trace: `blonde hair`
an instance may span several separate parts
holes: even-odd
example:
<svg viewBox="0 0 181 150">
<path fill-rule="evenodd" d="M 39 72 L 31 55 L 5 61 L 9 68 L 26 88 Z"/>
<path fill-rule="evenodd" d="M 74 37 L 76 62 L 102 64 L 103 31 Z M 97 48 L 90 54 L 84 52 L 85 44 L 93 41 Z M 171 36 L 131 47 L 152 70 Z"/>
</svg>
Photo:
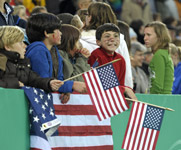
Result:
<svg viewBox="0 0 181 150">
<path fill-rule="evenodd" d="M 169 47 L 171 54 L 172 55 L 178 54 L 179 60 L 181 60 L 181 47 L 179 46 L 174 45 L 176 44 L 171 43 L 170 42 Z"/>
<path fill-rule="evenodd" d="M 19 27 L 15 26 L 1 26 L 0 29 L 0 49 L 4 49 L 5 45 L 10 46 L 14 44 L 15 43 L 23 41 L 24 37 L 24 33 L 23 32 Z"/>
<path fill-rule="evenodd" d="M 148 23 L 145 27 L 145 28 L 150 27 L 152 27 L 154 30 L 157 36 L 158 40 L 156 44 L 155 49 L 154 51 L 160 49 L 169 49 L 169 43 L 171 42 L 171 38 L 168 30 L 165 24 L 159 21 L 155 21 Z"/>
<path fill-rule="evenodd" d="M 14 13 L 14 15 L 18 15 L 19 16 L 20 11 L 22 8 L 25 12 L 26 10 L 26 9 L 24 5 L 18 5 L 14 7 L 13 15 Z"/>
</svg>

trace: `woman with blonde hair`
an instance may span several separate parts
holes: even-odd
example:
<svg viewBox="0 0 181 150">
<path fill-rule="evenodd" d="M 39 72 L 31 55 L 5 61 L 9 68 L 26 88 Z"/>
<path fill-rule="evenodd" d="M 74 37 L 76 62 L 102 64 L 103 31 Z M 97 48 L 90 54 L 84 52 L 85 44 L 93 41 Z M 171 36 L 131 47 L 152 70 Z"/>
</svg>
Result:
<svg viewBox="0 0 181 150">
<path fill-rule="evenodd" d="M 150 94 L 171 94 L 172 89 L 174 72 L 173 63 L 170 55 L 169 48 L 169 43 L 171 42 L 171 38 L 170 36 L 167 28 L 166 25 L 158 21 L 153 21 L 155 22 L 151 22 L 145 26 L 144 33 L 144 38 L 145 44 L 147 48 L 151 48 L 154 55 L 151 62 L 150 63 L 149 68 L 150 66 L 150 73 L 151 83 Z"/>
</svg>

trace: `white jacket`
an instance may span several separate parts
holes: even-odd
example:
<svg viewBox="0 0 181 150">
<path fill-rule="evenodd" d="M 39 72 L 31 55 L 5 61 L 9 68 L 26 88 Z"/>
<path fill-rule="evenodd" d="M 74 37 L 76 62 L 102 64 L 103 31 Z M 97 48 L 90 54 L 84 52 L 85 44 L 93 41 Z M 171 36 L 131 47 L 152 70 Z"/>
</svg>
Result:
<svg viewBox="0 0 181 150">
<path fill-rule="evenodd" d="M 127 46 L 125 41 L 124 39 L 124 35 L 120 34 L 120 45 L 116 51 L 117 52 L 123 56 L 126 62 L 126 69 L 125 82 L 125 86 L 127 86 L 131 88 L 133 88 L 133 84 L 132 75 L 130 59 Z M 80 41 L 83 47 L 88 49 L 91 52 L 99 47 L 96 43 L 96 39 L 95 34 L 96 30 L 91 30 L 87 31 L 83 31 L 82 33 L 82 36 L 80 40 Z"/>
</svg>

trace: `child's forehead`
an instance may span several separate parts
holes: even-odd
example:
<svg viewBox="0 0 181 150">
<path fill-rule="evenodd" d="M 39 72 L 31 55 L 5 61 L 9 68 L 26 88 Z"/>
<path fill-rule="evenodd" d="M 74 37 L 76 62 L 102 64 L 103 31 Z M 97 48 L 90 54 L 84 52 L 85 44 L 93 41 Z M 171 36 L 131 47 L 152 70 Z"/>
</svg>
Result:
<svg viewBox="0 0 181 150">
<path fill-rule="evenodd" d="M 108 31 L 104 31 L 103 34 L 119 34 L 119 32 L 115 32 L 115 31 L 110 30 Z"/>
</svg>

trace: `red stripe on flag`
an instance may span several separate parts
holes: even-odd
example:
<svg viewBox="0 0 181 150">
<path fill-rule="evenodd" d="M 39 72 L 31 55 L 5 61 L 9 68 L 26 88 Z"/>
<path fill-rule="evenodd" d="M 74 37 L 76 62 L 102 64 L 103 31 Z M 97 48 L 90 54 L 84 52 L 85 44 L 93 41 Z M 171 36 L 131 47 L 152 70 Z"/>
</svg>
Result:
<svg viewBox="0 0 181 150">
<path fill-rule="evenodd" d="M 156 144 L 158 139 L 159 133 L 161 131 L 157 131 L 156 133 L 155 140 L 153 146 L 153 150 L 157 149 L 156 148 Z"/>
<path fill-rule="evenodd" d="M 138 123 L 135 135 L 139 134 L 138 133 L 139 128 L 141 123 L 141 117 L 139 117 Z M 135 136 L 134 139 L 133 144 L 133 148 L 137 149 L 138 144 L 135 148 L 135 143 L 138 137 Z M 144 114 L 143 113 L 144 108 L 144 104 L 142 104 L 141 108 L 142 106 L 140 114 Z M 138 141 L 139 141 L 141 137 L 140 135 Z M 141 115 L 141 116 L 142 116 L 143 115 Z M 140 134 L 141 136 L 141 133 Z"/>
<path fill-rule="evenodd" d="M 110 127 L 111 126 L 60 126 L 58 129 L 59 136 L 93 136 L 108 135 L 112 135 L 112 131 Z"/>
<path fill-rule="evenodd" d="M 55 114 L 58 115 L 97 115 L 97 114 L 93 106 L 94 105 L 54 105 L 55 110 Z"/>
<path fill-rule="evenodd" d="M 123 111 L 125 111 L 125 107 L 124 109 L 123 105 L 121 101 L 121 98 L 118 98 L 119 103 Z M 119 91 L 121 95 L 123 95 L 122 94 L 121 89 L 119 85 L 118 87 Z M 117 89 L 116 91 L 115 89 L 116 96 L 119 97 Z M 122 96 L 122 97 L 124 101 L 124 97 Z M 124 102 L 126 105 L 125 101 Z"/>
<path fill-rule="evenodd" d="M 148 145 L 148 147 L 150 147 L 153 136 L 154 130 L 151 130 L 150 139 Z"/>
<path fill-rule="evenodd" d="M 128 135 L 128 133 L 127 135 L 128 131 L 133 114 L 132 116 L 133 112 L 133 110 L 132 108 L 130 114 L 131 117 L 129 117 L 128 123 L 124 137 L 122 147 L 122 149 L 127 149 L 127 145 L 129 144 L 126 143 L 125 142 L 125 141 Z M 135 102 L 133 102 L 132 107 L 133 108 L 134 108 L 135 104 Z M 126 148 L 123 147 L 125 147 L 125 143 L 126 145 Z"/>
<path fill-rule="evenodd" d="M 106 118 L 103 111 L 101 106 L 100 103 L 97 93 L 99 91 L 94 90 L 97 89 L 94 87 L 97 87 L 97 85 L 94 85 L 91 79 L 90 74 L 93 74 L 89 72 L 87 73 L 89 74 L 87 74 L 92 87 L 94 88 L 92 89 L 94 91 L 95 99 L 93 97 L 93 102 L 94 100 L 97 101 L 98 105 L 99 108 L 104 119 L 106 119 Z M 98 112 L 99 117 L 97 118 L 101 118 L 99 113 Z M 94 105 L 95 107 L 97 106 L 95 105 Z M 94 104 L 95 104 L 95 103 L 94 102 Z"/>
<path fill-rule="evenodd" d="M 105 103 L 105 101 L 101 91 L 99 83 L 98 84 L 97 80 L 95 80 L 96 84 L 97 87 L 100 95 L 101 95 L 101 98 L 103 102 L 106 112 L 107 113 L 110 118 L 111 116 L 109 112 Z M 94 79 L 96 79 L 95 73 L 93 71 L 93 75 Z M 99 99 L 98 98 L 98 100 L 99 100 Z M 104 114 L 105 116 L 105 113 Z"/>
<path fill-rule="evenodd" d="M 142 149 L 145 149 L 146 140 L 148 139 L 148 135 L 149 129 L 148 128 L 144 128 L 144 130 L 146 130 L 145 136 L 143 144 Z"/>
<path fill-rule="evenodd" d="M 52 148 L 52 150 L 113 150 L 113 146 L 107 145 L 103 146 L 97 146 L 93 147 L 95 146 L 91 147 L 64 147 Z"/>
<path fill-rule="evenodd" d="M 129 147 L 131 146 L 130 143 L 131 139 L 133 136 L 133 132 L 135 124 L 135 123 L 137 116 L 138 111 L 140 103 L 137 103 L 136 111 L 135 112 L 135 116 L 133 120 L 132 126 L 129 139 L 128 142 L 128 149 L 132 149 Z"/>
<path fill-rule="evenodd" d="M 91 95 L 90 87 L 89 87 L 87 82 L 85 82 L 86 86 L 88 89 L 89 95 L 93 104 L 94 108 L 95 106 L 95 102 L 94 104 L 92 93 Z M 99 114 L 96 108 L 95 109 L 95 110 L 97 113 L 98 119 L 101 120 L 100 116 L 98 114 Z M 84 74 L 83 75 L 84 81 L 86 81 L 87 80 Z M 88 75 L 88 71 L 86 74 Z"/>
<path fill-rule="evenodd" d="M 118 113 L 121 113 L 120 109 L 119 109 L 115 99 L 116 94 L 115 96 L 114 96 L 111 89 L 109 90 L 114 103 L 116 109 Z M 117 91 L 115 89 L 112 90 Z"/>
<path fill-rule="evenodd" d="M 124 104 L 125 104 L 128 109 L 129 107 L 129 106 L 126 100 L 125 99 L 124 95 L 123 90 L 120 85 L 119 87 L 118 87 L 120 92 L 122 96 L 122 98 L 124 102 Z M 122 107 L 123 109 L 124 112 L 125 110 L 125 109 L 122 105 L 121 99 L 119 99 Z"/>
</svg>

